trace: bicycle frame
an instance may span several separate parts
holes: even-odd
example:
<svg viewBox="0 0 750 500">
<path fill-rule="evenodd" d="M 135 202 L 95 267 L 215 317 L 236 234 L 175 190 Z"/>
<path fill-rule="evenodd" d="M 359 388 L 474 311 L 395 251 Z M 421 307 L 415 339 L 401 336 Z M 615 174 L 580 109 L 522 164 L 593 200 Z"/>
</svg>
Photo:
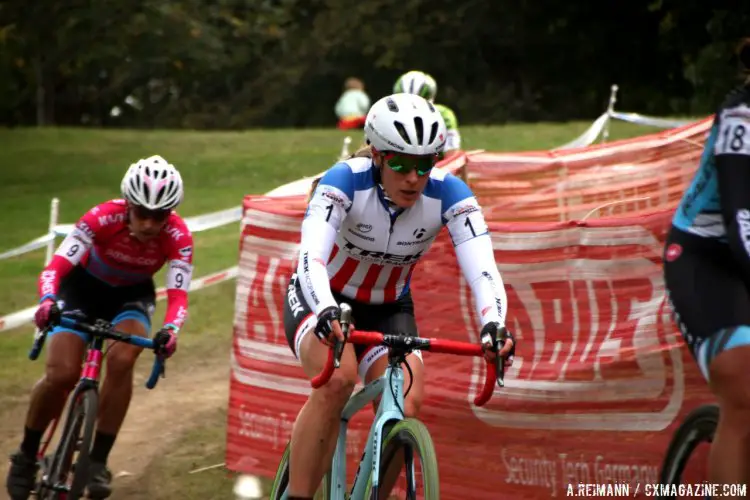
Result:
<svg viewBox="0 0 750 500">
<path fill-rule="evenodd" d="M 447 353 L 466 356 L 484 356 L 486 346 L 449 340 L 384 334 L 377 332 L 348 331 L 351 320 L 351 306 L 342 302 L 340 323 L 345 337 L 344 341 L 335 341 L 328 353 L 328 359 L 322 371 L 311 379 L 311 386 L 315 389 L 325 385 L 339 366 L 344 344 L 348 341 L 363 345 L 382 345 L 388 347 L 388 364 L 382 376 L 366 385 L 348 400 L 341 414 L 337 441 L 327 481 L 329 500 L 344 500 L 346 492 L 346 448 L 348 424 L 352 417 L 366 405 L 381 396 L 368 436 L 364 451 L 360 459 L 351 490 L 351 499 L 363 498 L 372 477 L 372 495 L 378 495 L 380 474 L 381 448 L 389 423 L 403 421 L 405 417 L 403 413 L 405 396 L 403 392 L 404 377 L 401 365 L 407 354 L 418 350 Z M 503 386 L 504 358 L 497 356 L 493 360 L 488 359 L 484 385 L 474 399 L 475 406 L 482 406 L 491 398 L 495 384 Z M 283 463 L 287 470 L 279 468 L 274 485 L 275 495 L 281 494 L 278 498 L 285 500 L 289 497 L 286 491 L 280 492 L 278 488 L 286 473 L 288 479 L 288 448 Z M 405 462 L 408 487 L 414 489 L 414 473 L 410 450 L 405 448 Z"/>
<path fill-rule="evenodd" d="M 101 372 L 102 363 L 104 356 L 103 350 L 104 338 L 95 336 L 87 342 L 87 347 L 79 381 L 72 391 L 75 399 L 77 394 L 93 387 L 98 388 Z M 38 459 L 43 459 L 55 433 L 61 416 L 64 413 L 65 407 L 62 412 L 53 419 L 48 428 L 48 433 L 47 438 L 43 441 L 37 454 Z M 65 401 L 69 401 L 70 393 L 65 395 Z"/>
<path fill-rule="evenodd" d="M 369 383 L 349 399 L 342 413 L 339 434 L 331 468 L 330 500 L 344 500 L 346 488 L 346 448 L 348 424 L 352 417 L 366 405 L 381 396 L 375 417 L 370 429 L 364 452 L 358 466 L 351 492 L 351 498 L 363 498 L 368 480 L 371 474 L 373 491 L 377 491 L 379 475 L 381 445 L 386 424 L 391 421 L 399 421 L 403 419 L 404 397 L 403 390 L 404 378 L 402 368 L 397 364 L 389 363 L 383 376 Z"/>
<path fill-rule="evenodd" d="M 63 326 L 74 331 L 78 330 L 91 335 L 87 343 L 87 348 L 81 371 L 81 377 L 73 390 L 74 398 L 79 393 L 92 388 L 98 388 L 104 354 L 103 350 L 105 340 L 110 339 L 124 342 L 147 349 L 153 349 L 154 345 L 151 339 L 114 331 L 110 329 L 112 325 L 106 322 L 95 321 L 92 325 L 75 317 L 62 315 L 57 322 Z M 29 359 L 36 360 L 43 349 L 49 328 L 36 332 L 32 348 L 29 353 Z M 51 421 L 48 427 L 46 439 L 42 442 L 37 457 L 42 461 L 60 420 L 61 413 Z M 164 375 L 164 366 L 163 359 L 156 357 L 151 374 L 146 383 L 147 389 L 154 389 L 159 377 Z M 71 397 L 69 393 L 65 395 L 66 402 Z"/>
</svg>

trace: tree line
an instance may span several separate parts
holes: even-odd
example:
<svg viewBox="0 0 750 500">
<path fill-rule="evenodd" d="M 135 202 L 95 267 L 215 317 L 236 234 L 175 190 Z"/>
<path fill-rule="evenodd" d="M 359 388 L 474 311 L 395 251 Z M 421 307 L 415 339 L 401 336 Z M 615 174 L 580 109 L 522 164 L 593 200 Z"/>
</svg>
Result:
<svg viewBox="0 0 750 500">
<path fill-rule="evenodd" d="M 429 71 L 438 81 L 438 101 L 454 108 L 461 123 L 499 123 L 510 121 L 590 119 L 604 110 L 612 83 L 620 85 L 619 108 L 657 115 L 696 115 L 712 112 L 722 95 L 738 81 L 738 64 L 732 50 L 738 39 L 749 34 L 750 2 L 683 0 L 610 0 L 604 3 L 537 0 L 396 0 L 212 0 L 65 0 L 5 0 L 0 6 L 0 124 L 12 126 L 55 125 L 218 129 L 326 126 L 334 125 L 333 107 L 347 76 L 361 77 L 373 101 L 390 91 L 397 76 L 410 69 Z"/>
</svg>

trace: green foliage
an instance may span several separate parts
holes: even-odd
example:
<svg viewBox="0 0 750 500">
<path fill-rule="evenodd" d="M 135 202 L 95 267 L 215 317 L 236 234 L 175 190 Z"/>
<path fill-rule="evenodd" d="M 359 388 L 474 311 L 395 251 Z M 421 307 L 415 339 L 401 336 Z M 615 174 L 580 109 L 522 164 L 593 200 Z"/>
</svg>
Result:
<svg viewBox="0 0 750 500">
<path fill-rule="evenodd" d="M 408 69 L 423 69 L 435 75 L 439 87 L 438 100 L 457 110 L 461 123 L 585 119 L 598 115 L 606 105 L 610 85 L 617 82 L 622 90 L 620 107 L 655 114 L 696 114 L 710 112 L 736 79 L 737 69 L 731 50 L 750 22 L 750 8 L 729 9 L 700 0 L 615 0 L 602 7 L 584 2 L 441 0 L 370 0 L 361 3 L 342 0 L 160 0 L 40 1 L 7 0 L 0 7 L 0 123 L 187 128 L 242 128 L 264 126 L 330 126 L 334 123 L 333 106 L 347 76 L 360 76 L 373 100 L 390 91 L 397 76 Z"/>
</svg>

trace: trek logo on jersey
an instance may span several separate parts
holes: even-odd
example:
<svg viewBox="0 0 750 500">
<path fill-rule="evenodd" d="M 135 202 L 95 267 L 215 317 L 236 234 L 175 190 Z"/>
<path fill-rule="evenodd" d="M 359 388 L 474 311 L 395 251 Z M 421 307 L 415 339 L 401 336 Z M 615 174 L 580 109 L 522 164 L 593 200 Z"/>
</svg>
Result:
<svg viewBox="0 0 750 500">
<path fill-rule="evenodd" d="M 346 239 L 346 244 L 342 247 L 351 255 L 361 260 L 365 260 L 393 265 L 404 265 L 412 263 L 416 261 L 422 256 L 423 250 L 411 255 L 398 255 L 385 252 L 366 250 L 358 247 Z"/>
<path fill-rule="evenodd" d="M 118 213 L 114 214 L 109 214 L 103 215 L 98 217 L 98 221 L 99 225 L 103 227 L 112 224 L 123 223 L 125 222 L 126 214 L 124 213 Z"/>
</svg>

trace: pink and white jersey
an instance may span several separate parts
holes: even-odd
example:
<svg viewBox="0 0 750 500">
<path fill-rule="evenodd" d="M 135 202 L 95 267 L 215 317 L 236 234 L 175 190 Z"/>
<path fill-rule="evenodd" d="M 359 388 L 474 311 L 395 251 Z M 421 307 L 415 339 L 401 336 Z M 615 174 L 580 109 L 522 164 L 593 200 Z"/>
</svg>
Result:
<svg viewBox="0 0 750 500">
<path fill-rule="evenodd" d="M 187 293 L 192 275 L 193 241 L 191 234 L 182 218 L 175 212 L 171 213 L 159 236 L 146 242 L 141 242 L 131 235 L 127 222 L 128 207 L 125 200 L 115 199 L 96 206 L 83 215 L 58 248 L 51 262 L 42 272 L 39 279 L 39 294 L 41 298 L 53 297 L 58 293 L 60 281 L 75 265 L 80 265 L 95 277 L 112 286 L 126 286 L 150 280 L 168 261 L 167 284 L 167 310 L 165 323 L 181 328 L 187 314 Z"/>
<path fill-rule="evenodd" d="M 474 293 L 482 325 L 491 321 L 505 322 L 505 290 L 495 262 L 487 226 L 475 197 L 467 185 L 460 179 L 437 168 L 433 168 L 423 193 L 414 206 L 404 210 L 391 208 L 376 180 L 377 169 L 369 158 L 354 158 L 334 165 L 321 179 L 309 204 L 302 226 L 302 238 L 297 273 L 306 300 L 315 313 L 335 304 L 331 290 L 358 301 L 368 303 L 394 302 L 407 293 L 412 272 L 419 259 L 426 253 L 443 226 L 447 226 L 462 270 Z"/>
</svg>

